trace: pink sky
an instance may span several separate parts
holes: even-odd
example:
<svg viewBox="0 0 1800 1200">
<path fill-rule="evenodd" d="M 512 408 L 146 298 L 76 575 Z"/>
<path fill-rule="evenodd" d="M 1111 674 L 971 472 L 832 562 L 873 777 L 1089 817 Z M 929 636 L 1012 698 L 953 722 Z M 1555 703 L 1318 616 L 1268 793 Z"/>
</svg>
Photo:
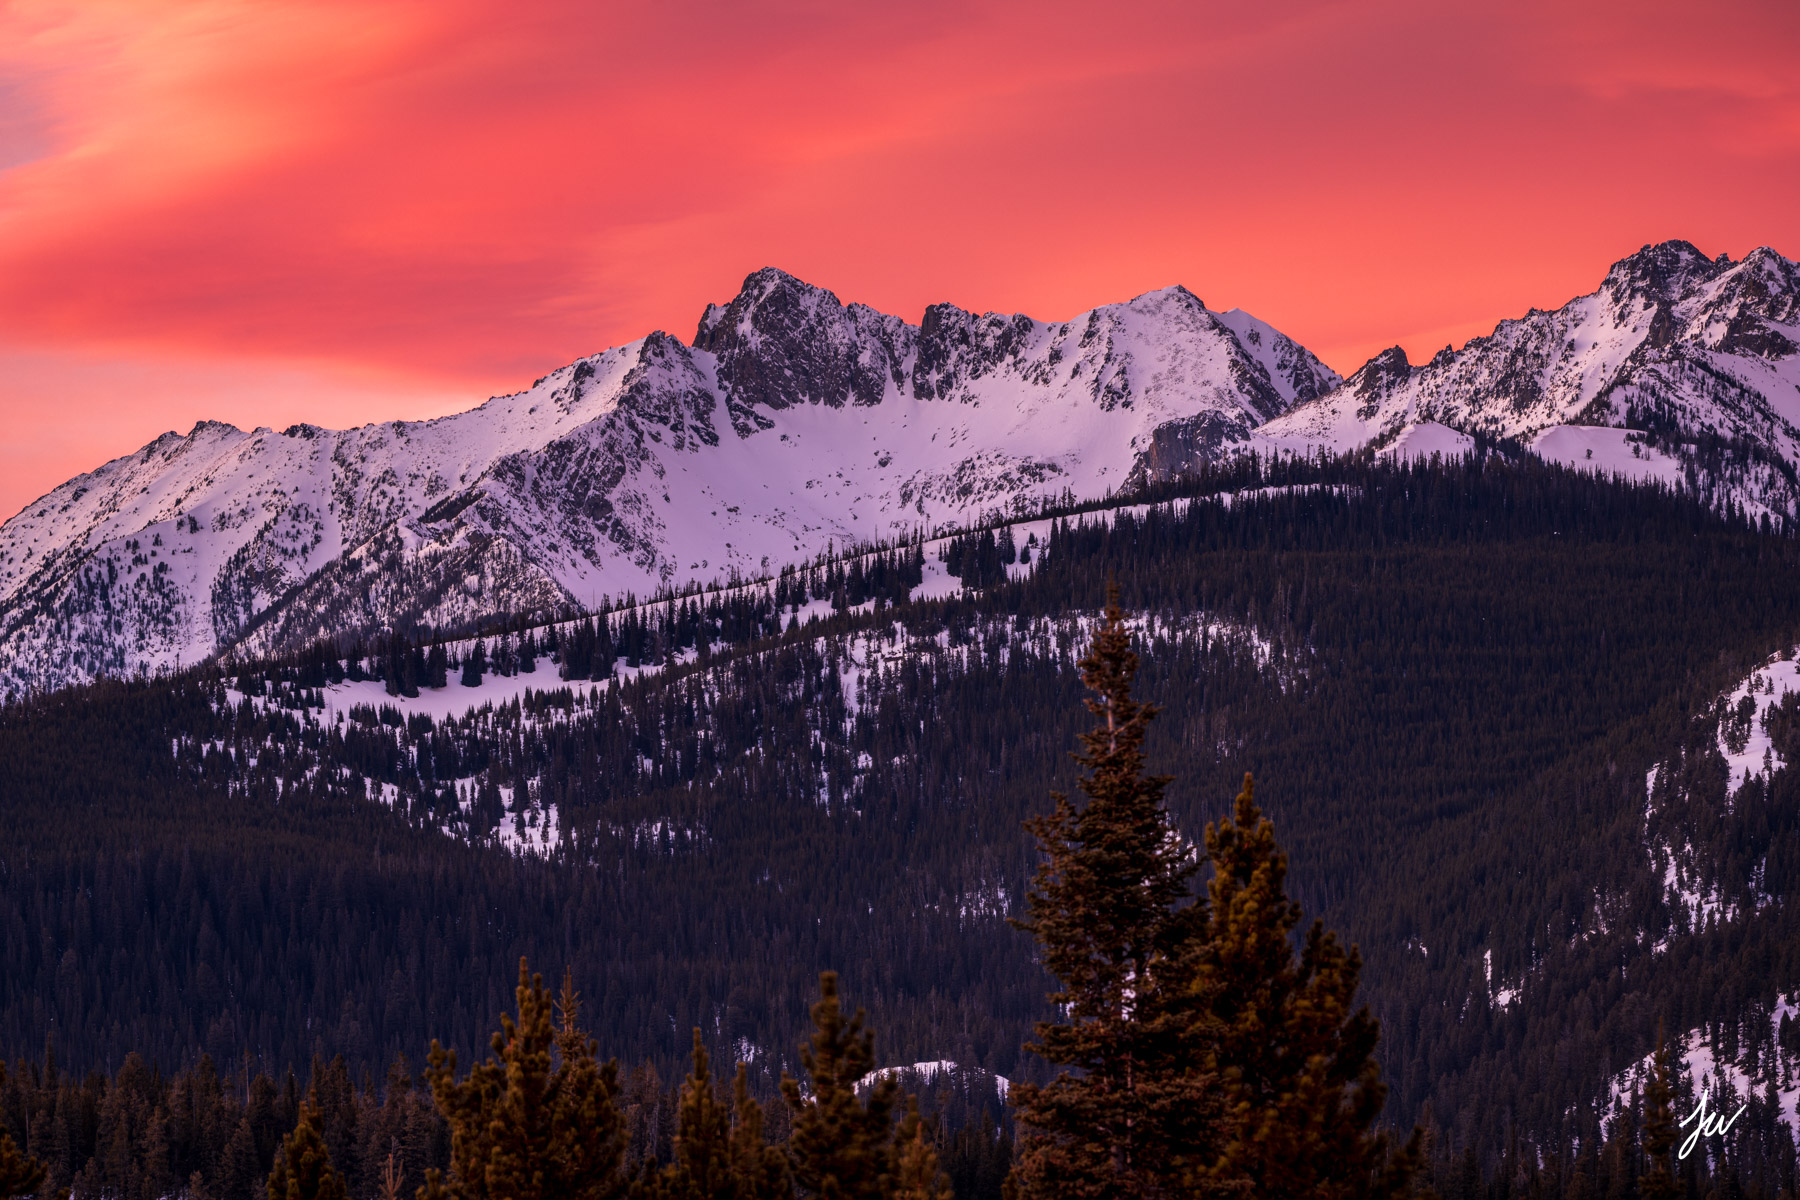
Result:
<svg viewBox="0 0 1800 1200">
<path fill-rule="evenodd" d="M 301 419 L 332 426 L 453 411 L 655 327 L 689 338 L 704 302 L 729 298 L 746 272 L 770 264 L 913 321 L 933 301 L 1054 318 L 1180 281 L 1216 308 L 1244 307 L 1295 336 L 1343 372 L 1396 341 L 1416 358 L 1488 330 L 1498 319 L 1593 290 L 1608 263 L 1647 242 L 1679 237 L 1737 257 L 1761 243 L 1800 256 L 1800 5 L 1765 3 L 1113 3 L 736 3 L 443 0 L 0 0 L 0 513 L 11 513 L 63 479 L 204 417 L 278 427 Z"/>
</svg>

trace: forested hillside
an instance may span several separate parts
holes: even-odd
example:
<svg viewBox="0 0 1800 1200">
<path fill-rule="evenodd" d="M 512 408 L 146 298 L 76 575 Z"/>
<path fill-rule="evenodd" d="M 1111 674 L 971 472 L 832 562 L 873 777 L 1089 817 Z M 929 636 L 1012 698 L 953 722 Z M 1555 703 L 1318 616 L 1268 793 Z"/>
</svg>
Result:
<svg viewBox="0 0 1800 1200">
<path fill-rule="evenodd" d="M 1042 1077 L 1020 1046 L 1049 989 L 1029 940 L 1011 927 L 1038 855 L 1021 822 L 1072 785 L 1081 686 L 1074 670 L 1109 578 L 1117 579 L 1143 661 L 1137 694 L 1163 707 L 1145 746 L 1180 830 L 1197 844 L 1249 770 L 1289 852 L 1294 896 L 1362 948 L 1395 1124 L 1430 1115 L 1446 1148 L 1476 1147 L 1492 1166 L 1522 1141 L 1566 1149 L 1596 1132 L 1607 1087 L 1653 1049 L 1657 1028 L 1706 1031 L 1783 1078 L 1796 1053 L 1768 1017 L 1800 984 L 1800 920 L 1785 903 L 1800 880 L 1800 785 L 1776 758 L 1754 788 L 1685 787 L 1679 824 L 1718 901 L 1705 921 L 1677 911 L 1647 848 L 1647 778 L 1674 757 L 1701 782 L 1719 775 L 1720 696 L 1800 638 L 1800 542 L 1680 496 L 1489 453 L 1451 464 L 1291 463 L 1198 476 L 1122 507 L 1041 522 L 1043 537 L 975 535 L 942 550 L 970 590 L 918 599 L 919 558 L 896 551 L 880 567 L 790 576 L 759 599 L 693 599 L 656 624 L 628 618 L 486 641 L 482 651 L 545 656 L 520 700 L 432 719 L 396 700 L 343 714 L 323 701 L 343 679 L 386 674 L 395 693 L 457 687 L 472 644 L 332 647 L 287 661 L 65 691 L 0 712 L 0 1051 L 112 1071 L 134 1050 L 172 1071 L 202 1052 L 272 1074 L 337 1054 L 374 1076 L 435 1038 L 476 1047 L 509 1000 L 519 957 L 577 979 L 603 1050 L 677 1078 L 697 1025 L 720 1063 L 748 1059 L 760 1088 L 793 1063 L 819 969 L 834 967 L 871 1014 L 884 1064 L 950 1060 L 1012 1078 Z"/>
</svg>

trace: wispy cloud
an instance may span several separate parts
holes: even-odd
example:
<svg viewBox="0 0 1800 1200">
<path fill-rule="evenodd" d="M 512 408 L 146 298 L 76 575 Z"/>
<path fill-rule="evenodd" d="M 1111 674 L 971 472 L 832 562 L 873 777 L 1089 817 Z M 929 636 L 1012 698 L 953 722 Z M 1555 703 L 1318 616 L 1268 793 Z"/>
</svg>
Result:
<svg viewBox="0 0 1800 1200">
<path fill-rule="evenodd" d="M 1472 329 L 1591 287 L 1608 262 L 1649 240 L 1685 235 L 1709 251 L 1800 246 L 1800 117 L 1791 68 L 1800 39 L 1792 4 L 1448 6 L 1416 0 L 1258 5 L 1211 3 L 668 3 L 460 0 L 17 0 L 0 6 L 0 340 L 51 362 L 148 362 L 137 401 L 145 420 L 93 428 L 91 461 L 129 450 L 127 435 L 197 403 L 168 362 L 310 372 L 321 413 L 376 419 L 461 386 L 472 400 L 655 326 L 688 336 L 702 304 L 770 262 L 870 303 L 913 317 L 935 300 L 1056 317 L 1176 281 L 1217 306 L 1244 306 L 1324 351 L 1341 370 L 1413 331 Z M 35 494 L 62 478 L 65 457 L 15 442 L 14 488 Z M 0 373 L 0 420 L 45 400 L 57 382 L 37 369 L 30 388 Z M 0 509 L 27 500 L 0 486 Z M 92 403 L 72 381 L 69 406 Z"/>
</svg>

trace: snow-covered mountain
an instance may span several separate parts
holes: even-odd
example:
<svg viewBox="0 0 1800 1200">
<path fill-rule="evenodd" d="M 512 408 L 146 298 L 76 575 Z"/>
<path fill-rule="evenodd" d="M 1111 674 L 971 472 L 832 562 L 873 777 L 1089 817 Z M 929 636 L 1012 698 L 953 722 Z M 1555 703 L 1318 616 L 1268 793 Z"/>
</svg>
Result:
<svg viewBox="0 0 1800 1200">
<path fill-rule="evenodd" d="M 524 391 L 451 417 L 335 431 L 302 425 L 279 432 L 203 423 L 63 484 L 0 527 L 0 695 L 193 662 L 232 648 L 262 652 L 396 624 L 450 625 L 487 614 L 590 606 L 604 596 L 771 570 L 839 546 L 1031 508 L 1047 496 L 1093 496 L 1248 445 L 1255 426 L 1338 386 L 1341 378 L 1285 335 L 1243 312 L 1216 313 L 1178 286 L 1055 323 L 934 305 L 916 327 L 768 268 L 751 275 L 731 303 L 707 307 L 692 346 L 661 332 L 562 367 Z"/>
<path fill-rule="evenodd" d="M 1800 462 L 1800 266 L 1765 246 L 1736 262 L 1724 255 L 1711 260 L 1687 242 L 1675 241 L 1645 247 L 1612 267 L 1598 290 L 1551 311 L 1534 310 L 1455 350 L 1447 347 L 1425 365 L 1412 365 L 1398 346 L 1373 358 L 1332 393 L 1297 405 L 1259 431 L 1265 444 L 1297 452 L 1391 446 L 1428 421 L 1468 434 L 1521 439 L 1546 457 L 1659 478 L 1792 517 L 1800 497 L 1795 468 Z"/>
</svg>

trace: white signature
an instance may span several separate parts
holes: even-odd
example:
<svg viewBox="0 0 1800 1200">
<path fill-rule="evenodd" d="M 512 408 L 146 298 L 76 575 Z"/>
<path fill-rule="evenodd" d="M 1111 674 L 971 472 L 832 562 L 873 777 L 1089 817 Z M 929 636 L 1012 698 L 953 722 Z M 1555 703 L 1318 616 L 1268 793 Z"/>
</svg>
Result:
<svg viewBox="0 0 1800 1200">
<path fill-rule="evenodd" d="M 1680 1147 L 1678 1157 L 1685 1160 L 1701 1136 L 1721 1135 L 1727 1132 L 1748 1107 L 1746 1102 L 1727 1120 L 1720 1115 L 1708 1112 L 1709 1089 L 1702 1089 L 1696 1109 L 1685 1119 L 1678 1123 L 1682 1129 L 1694 1123 L 1694 1129 Z"/>
</svg>

